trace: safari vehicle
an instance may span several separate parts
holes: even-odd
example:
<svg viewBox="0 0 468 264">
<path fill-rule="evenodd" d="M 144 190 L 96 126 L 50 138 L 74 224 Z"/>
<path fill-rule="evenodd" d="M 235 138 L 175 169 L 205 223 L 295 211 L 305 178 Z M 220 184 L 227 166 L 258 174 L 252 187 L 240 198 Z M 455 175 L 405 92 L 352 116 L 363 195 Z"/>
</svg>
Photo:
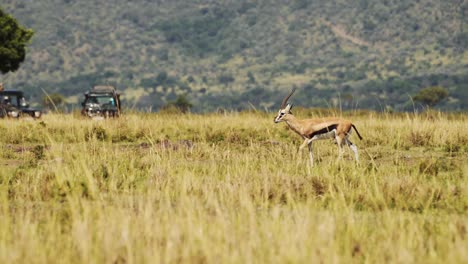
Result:
<svg viewBox="0 0 468 264">
<path fill-rule="evenodd" d="M 85 98 L 82 104 L 82 115 L 90 117 L 119 117 L 121 113 L 121 108 L 120 95 L 113 86 L 107 86 L 101 85 L 93 87 L 90 91 L 85 92 Z"/>
<path fill-rule="evenodd" d="M 0 118 L 8 117 L 17 118 L 27 116 L 34 118 L 40 118 L 42 115 L 42 111 L 38 109 L 31 108 L 27 102 L 22 91 L 16 90 L 6 90 L 0 89 Z"/>
</svg>

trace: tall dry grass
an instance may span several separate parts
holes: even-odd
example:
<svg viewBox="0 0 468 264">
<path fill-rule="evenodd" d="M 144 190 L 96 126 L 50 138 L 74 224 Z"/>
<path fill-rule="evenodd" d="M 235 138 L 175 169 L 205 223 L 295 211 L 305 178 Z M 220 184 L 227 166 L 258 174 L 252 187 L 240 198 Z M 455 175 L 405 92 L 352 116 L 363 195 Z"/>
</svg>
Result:
<svg viewBox="0 0 468 264">
<path fill-rule="evenodd" d="M 0 183 L 0 263 L 170 263 L 179 262 L 202 263 L 263 263 L 306 262 L 343 263 L 358 262 L 441 263 L 466 263 L 468 259 L 467 244 L 467 188 L 468 116 L 433 113 L 421 115 L 404 114 L 398 115 L 358 112 L 342 115 L 352 119 L 363 136 L 363 142 L 353 137 L 360 150 L 361 162 L 355 165 L 349 150 L 342 161 L 336 161 L 337 147 L 330 141 L 317 141 L 314 150 L 318 161 L 313 169 L 308 167 L 306 156 L 296 152 L 301 140 L 283 125 L 274 125 L 271 113 L 238 113 L 195 115 L 147 114 L 131 114 L 116 120 L 93 121 L 74 116 L 46 115 L 41 121 L 15 120 L 0 120 L 1 164 Z M 299 108 L 297 117 L 328 114 Z"/>
</svg>

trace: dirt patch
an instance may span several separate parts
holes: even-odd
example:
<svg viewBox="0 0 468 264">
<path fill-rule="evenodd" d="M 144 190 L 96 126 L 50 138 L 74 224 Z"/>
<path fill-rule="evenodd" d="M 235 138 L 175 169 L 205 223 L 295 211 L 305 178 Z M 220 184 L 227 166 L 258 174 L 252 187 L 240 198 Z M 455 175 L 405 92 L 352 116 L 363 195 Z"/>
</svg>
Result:
<svg viewBox="0 0 468 264">
<path fill-rule="evenodd" d="M 323 23 L 331 29 L 334 34 L 355 44 L 359 46 L 371 47 L 372 45 L 366 41 L 357 37 L 351 35 L 346 32 L 341 26 L 333 24 L 327 21 L 323 20 Z"/>
<path fill-rule="evenodd" d="M 8 144 L 4 147 L 11 150 L 14 152 L 18 153 L 27 152 L 27 151 L 30 152 L 37 150 L 39 148 L 43 149 L 44 150 L 49 150 L 50 148 L 50 146 L 38 145 L 30 146 L 18 145 Z"/>
<path fill-rule="evenodd" d="M 183 149 L 193 149 L 195 145 L 192 140 L 180 140 L 173 142 L 169 140 L 165 140 L 158 142 L 153 145 L 153 144 L 145 142 L 138 145 L 140 149 L 147 149 L 151 148 L 164 149 L 176 150 Z"/>
<path fill-rule="evenodd" d="M 21 161 L 17 160 L 1 160 L 0 162 L 0 166 L 11 167 L 17 167 L 21 165 L 22 163 Z"/>
</svg>

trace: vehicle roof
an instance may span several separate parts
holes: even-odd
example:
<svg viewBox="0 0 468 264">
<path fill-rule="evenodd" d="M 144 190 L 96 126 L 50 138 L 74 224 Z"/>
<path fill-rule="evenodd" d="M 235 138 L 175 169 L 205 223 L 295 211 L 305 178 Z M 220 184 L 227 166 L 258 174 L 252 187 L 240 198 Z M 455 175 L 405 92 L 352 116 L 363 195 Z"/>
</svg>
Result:
<svg viewBox="0 0 468 264">
<path fill-rule="evenodd" d="M 117 90 L 112 86 L 100 85 L 92 87 L 94 88 L 89 92 L 94 93 L 113 93 Z"/>
<path fill-rule="evenodd" d="M 116 91 L 116 90 L 113 86 L 97 85 L 99 86 L 95 86 L 90 90 L 86 92 L 85 93 L 86 96 L 114 96 L 114 95 L 118 96 L 122 95 L 120 93 Z"/>
<path fill-rule="evenodd" d="M 0 91 L 0 94 L 22 94 L 20 95 L 24 94 L 23 91 L 17 90 L 2 90 L 4 91 Z"/>
</svg>

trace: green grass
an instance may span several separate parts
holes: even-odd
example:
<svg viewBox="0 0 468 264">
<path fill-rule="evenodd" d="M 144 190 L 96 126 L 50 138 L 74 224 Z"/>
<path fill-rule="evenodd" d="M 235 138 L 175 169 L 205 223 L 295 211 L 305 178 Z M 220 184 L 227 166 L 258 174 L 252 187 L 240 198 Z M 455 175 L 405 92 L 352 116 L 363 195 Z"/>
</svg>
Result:
<svg viewBox="0 0 468 264">
<path fill-rule="evenodd" d="M 466 114 L 383 115 L 359 112 L 344 115 L 352 119 L 363 136 L 363 141 L 351 136 L 360 149 L 361 163 L 355 164 L 348 149 L 342 161 L 337 161 L 337 147 L 330 140 L 315 143 L 316 167 L 307 168 L 307 155 L 296 152 L 301 140 L 282 124 L 274 125 L 272 114 L 250 113 L 209 114 L 205 115 L 131 114 L 116 120 L 92 121 L 74 116 L 46 115 L 41 121 L 15 120 L 0 120 L 0 220 L 0 262 L 5 263 L 141 263 L 145 262 L 234 263 L 308 263 L 312 262 L 373 263 L 389 262 L 410 263 L 466 263 L 468 259 L 467 244 L 467 186 L 468 118 Z M 299 109 L 297 117 L 325 112 Z"/>
</svg>

